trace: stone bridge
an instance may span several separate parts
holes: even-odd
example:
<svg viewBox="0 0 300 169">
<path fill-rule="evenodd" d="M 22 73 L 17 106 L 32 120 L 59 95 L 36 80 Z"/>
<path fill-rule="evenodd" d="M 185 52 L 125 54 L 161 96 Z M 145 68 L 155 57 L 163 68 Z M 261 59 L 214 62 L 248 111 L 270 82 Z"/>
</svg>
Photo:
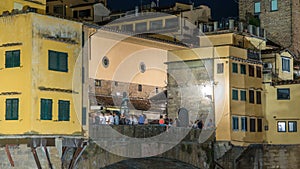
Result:
<svg viewBox="0 0 300 169">
<path fill-rule="evenodd" d="M 103 125 L 90 125 L 90 136 L 91 140 L 89 145 L 83 154 L 77 166 L 79 168 L 114 168 L 113 165 L 118 165 L 118 163 L 135 159 L 141 161 L 141 162 L 146 161 L 150 162 L 154 157 L 154 161 L 165 160 L 177 161 L 179 163 L 183 163 L 191 168 L 213 168 L 213 159 L 214 155 L 213 152 L 214 130 L 203 130 L 180 127 L 169 127 L 167 130 L 166 127 L 155 125 L 138 125 L 134 126 L 124 125 L 115 126 Z"/>
</svg>

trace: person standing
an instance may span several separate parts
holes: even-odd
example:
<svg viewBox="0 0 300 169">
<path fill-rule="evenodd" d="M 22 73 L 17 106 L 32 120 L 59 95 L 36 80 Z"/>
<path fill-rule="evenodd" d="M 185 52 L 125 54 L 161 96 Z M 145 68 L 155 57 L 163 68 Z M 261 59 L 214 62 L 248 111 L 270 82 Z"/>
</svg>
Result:
<svg viewBox="0 0 300 169">
<path fill-rule="evenodd" d="M 115 125 L 119 125 L 119 116 L 114 112 L 113 116 L 114 118 L 114 123 Z"/>
<path fill-rule="evenodd" d="M 143 125 L 145 120 L 144 115 L 142 113 L 139 117 L 138 123 L 139 125 Z"/>
</svg>

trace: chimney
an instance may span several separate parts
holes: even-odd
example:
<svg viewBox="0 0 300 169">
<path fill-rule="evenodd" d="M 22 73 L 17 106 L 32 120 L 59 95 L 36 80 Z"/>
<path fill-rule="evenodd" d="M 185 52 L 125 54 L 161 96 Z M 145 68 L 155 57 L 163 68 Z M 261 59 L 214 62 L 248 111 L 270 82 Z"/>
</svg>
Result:
<svg viewBox="0 0 300 169">
<path fill-rule="evenodd" d="M 135 16 L 138 16 L 139 8 L 137 5 L 135 8 Z"/>
<path fill-rule="evenodd" d="M 218 22 L 216 20 L 214 23 L 214 31 L 216 32 L 218 29 Z"/>
<path fill-rule="evenodd" d="M 204 31 L 204 27 L 203 23 L 200 23 L 199 26 L 199 34 L 203 33 Z"/>
<path fill-rule="evenodd" d="M 234 20 L 233 19 L 229 19 L 229 30 L 234 30 Z"/>
</svg>

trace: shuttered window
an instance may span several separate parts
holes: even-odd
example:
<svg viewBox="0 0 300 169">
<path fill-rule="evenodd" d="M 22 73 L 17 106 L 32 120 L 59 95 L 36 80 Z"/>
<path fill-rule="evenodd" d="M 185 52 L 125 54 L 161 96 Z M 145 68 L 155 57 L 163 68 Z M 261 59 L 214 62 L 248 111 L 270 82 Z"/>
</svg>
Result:
<svg viewBox="0 0 300 169">
<path fill-rule="evenodd" d="M 52 120 L 52 99 L 41 99 L 41 104 L 40 115 L 40 119 L 43 120 Z"/>
<path fill-rule="evenodd" d="M 18 120 L 19 106 L 19 99 L 13 98 L 15 99 L 6 99 L 6 120 Z"/>
<path fill-rule="evenodd" d="M 59 100 L 58 104 L 60 105 L 58 107 L 59 111 L 58 109 L 59 113 L 58 113 L 59 115 L 58 120 L 61 121 L 69 121 L 70 119 L 70 102 L 68 101 Z"/>
<path fill-rule="evenodd" d="M 5 68 L 21 67 L 20 66 L 20 50 L 15 50 L 13 51 L 6 51 L 5 56 Z"/>
<path fill-rule="evenodd" d="M 64 72 L 68 72 L 68 54 L 66 53 L 60 52 L 49 50 L 48 55 L 48 66 L 49 70 L 59 71 Z"/>
</svg>

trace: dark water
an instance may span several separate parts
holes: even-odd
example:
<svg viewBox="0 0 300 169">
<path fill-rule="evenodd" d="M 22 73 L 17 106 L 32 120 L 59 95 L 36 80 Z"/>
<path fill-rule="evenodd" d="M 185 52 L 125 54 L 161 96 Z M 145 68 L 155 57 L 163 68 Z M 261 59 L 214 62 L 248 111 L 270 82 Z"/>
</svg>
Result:
<svg viewBox="0 0 300 169">
<path fill-rule="evenodd" d="M 162 158 L 158 158 L 154 157 L 155 158 L 149 158 L 135 159 L 131 159 L 119 162 L 109 166 L 102 168 L 103 169 L 197 169 L 197 168 L 188 164 L 174 160 Z"/>
</svg>

